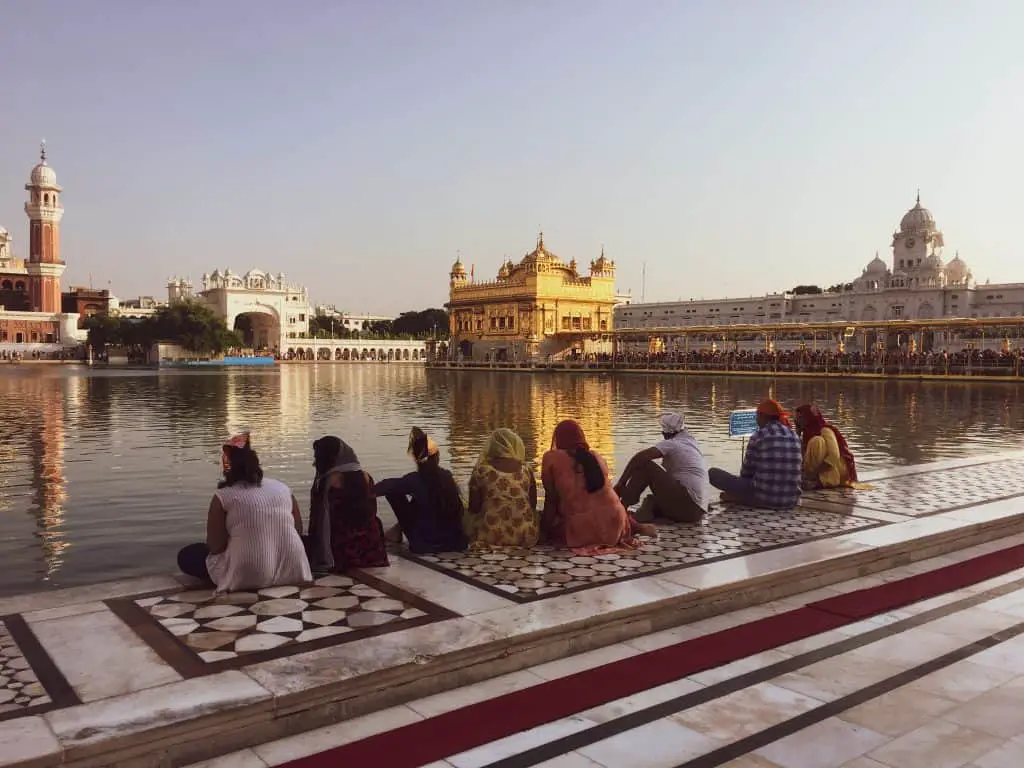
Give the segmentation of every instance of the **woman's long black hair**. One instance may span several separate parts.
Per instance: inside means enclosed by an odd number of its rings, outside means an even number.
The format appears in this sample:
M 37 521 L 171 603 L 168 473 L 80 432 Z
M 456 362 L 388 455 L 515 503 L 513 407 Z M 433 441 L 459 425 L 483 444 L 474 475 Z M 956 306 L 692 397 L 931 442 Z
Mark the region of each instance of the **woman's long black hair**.
M 428 439 L 426 434 L 419 430 L 415 430 L 411 443 L 411 452 L 417 463 L 417 472 L 427 488 L 429 503 L 436 515 L 438 524 L 442 526 L 460 527 L 464 506 L 460 490 L 451 473 L 447 470 L 440 467 L 440 458 L 438 453 L 428 454 Z
M 587 492 L 592 494 L 603 489 L 607 481 L 603 470 L 594 453 L 587 448 L 580 446 L 570 452 L 583 473 Z
M 259 486 L 263 478 L 264 474 L 259 462 L 258 454 L 248 445 L 244 447 L 232 446 L 225 448 L 228 461 L 229 468 L 224 474 L 224 479 L 218 484 L 218 488 L 223 488 L 242 483 Z

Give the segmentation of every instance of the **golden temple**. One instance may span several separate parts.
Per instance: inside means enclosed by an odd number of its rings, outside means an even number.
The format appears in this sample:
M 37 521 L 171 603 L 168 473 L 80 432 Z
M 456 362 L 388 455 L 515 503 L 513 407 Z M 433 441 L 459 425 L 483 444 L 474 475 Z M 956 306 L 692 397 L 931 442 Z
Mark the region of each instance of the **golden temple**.
M 450 297 L 446 306 L 450 317 L 451 346 L 448 357 L 461 360 L 523 361 L 544 357 L 554 359 L 574 354 L 608 351 L 607 333 L 612 330 L 613 308 L 618 302 L 615 287 L 615 262 L 605 257 L 603 247 L 599 257 L 590 262 L 588 276 L 580 275 L 575 258 L 567 263 L 546 249 L 541 231 L 535 248 L 517 264 L 510 259 L 502 264 L 494 281 L 476 281 L 472 273 L 468 275 L 460 257 L 453 265 L 450 274 Z

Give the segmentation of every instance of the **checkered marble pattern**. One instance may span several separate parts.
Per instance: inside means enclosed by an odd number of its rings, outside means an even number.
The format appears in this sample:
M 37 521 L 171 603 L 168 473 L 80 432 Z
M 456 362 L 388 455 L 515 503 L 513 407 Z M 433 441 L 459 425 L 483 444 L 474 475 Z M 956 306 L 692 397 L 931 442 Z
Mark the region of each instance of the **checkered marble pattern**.
M 0 621 L 0 716 L 10 715 L 29 708 L 51 703 L 51 699 L 43 687 L 22 651 L 4 623 Z
M 399 624 L 428 614 L 370 586 L 340 575 L 328 575 L 305 587 L 293 586 L 272 587 L 255 592 L 237 592 L 215 596 L 212 590 L 199 590 L 139 599 L 133 601 L 169 632 L 206 662 L 225 661 L 243 655 L 379 627 L 386 624 Z
M 854 511 L 859 507 L 913 516 L 927 515 L 950 509 L 980 504 L 1015 495 L 1024 494 L 1024 483 L 1020 479 L 1024 470 L 1024 459 L 1007 459 L 988 463 L 890 478 L 871 482 L 872 490 L 832 489 L 806 493 L 805 498 L 813 503 L 814 499 L 840 501 L 852 505 Z
M 570 550 L 541 545 L 530 549 L 494 549 L 430 555 L 416 555 L 403 551 L 405 557 L 499 594 L 524 602 L 626 578 L 679 568 L 708 561 L 842 533 L 879 524 L 874 520 L 854 516 L 808 510 L 770 511 L 735 505 L 714 505 L 702 523 L 694 525 L 659 521 L 658 539 L 646 539 L 638 550 L 581 557 Z

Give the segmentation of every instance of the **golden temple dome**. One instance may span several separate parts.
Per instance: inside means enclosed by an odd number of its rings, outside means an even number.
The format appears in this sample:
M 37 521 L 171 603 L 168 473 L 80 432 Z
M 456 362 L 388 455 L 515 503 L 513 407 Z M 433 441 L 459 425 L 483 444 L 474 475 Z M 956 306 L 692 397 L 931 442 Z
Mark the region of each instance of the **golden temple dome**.
M 903 217 L 900 224 L 900 231 L 904 233 L 933 232 L 936 230 L 936 223 L 934 218 L 930 211 L 921 205 L 920 196 L 919 191 L 918 193 L 915 206 L 908 211 Z

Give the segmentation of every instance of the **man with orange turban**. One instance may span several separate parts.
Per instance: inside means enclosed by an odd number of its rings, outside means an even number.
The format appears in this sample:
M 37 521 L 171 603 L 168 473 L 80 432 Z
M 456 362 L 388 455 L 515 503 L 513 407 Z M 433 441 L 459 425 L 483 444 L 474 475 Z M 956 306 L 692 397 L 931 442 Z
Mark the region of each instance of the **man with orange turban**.
M 801 441 L 791 427 L 788 414 L 776 400 L 766 399 L 757 408 L 758 429 L 748 442 L 739 477 L 718 468 L 710 469 L 708 475 L 711 485 L 722 491 L 722 500 L 747 504 L 751 506 L 775 509 L 789 509 L 796 506 L 801 494 L 803 459 Z

